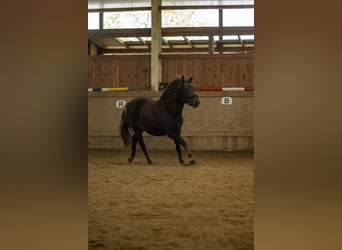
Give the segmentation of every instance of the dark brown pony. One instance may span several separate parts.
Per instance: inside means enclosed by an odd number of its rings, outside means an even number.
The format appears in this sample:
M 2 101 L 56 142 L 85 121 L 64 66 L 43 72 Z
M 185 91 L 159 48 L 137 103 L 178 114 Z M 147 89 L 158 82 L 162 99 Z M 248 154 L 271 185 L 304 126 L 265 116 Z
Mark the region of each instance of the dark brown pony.
M 120 133 L 126 147 L 131 144 L 131 155 L 128 159 L 128 162 L 132 162 L 135 156 L 136 150 L 136 144 L 139 142 L 140 147 L 144 153 L 149 164 L 153 163 L 148 155 L 142 135 L 144 131 L 151 135 L 158 136 L 162 136 L 166 135 L 174 141 L 178 155 L 179 161 L 182 165 L 186 162 L 182 159 L 180 144 L 187 152 L 191 165 L 196 164 L 196 161 L 192 158 L 192 154 L 188 149 L 186 141 L 180 136 L 183 123 L 182 111 L 185 103 L 195 108 L 199 106 L 200 103 L 199 98 L 195 93 L 195 89 L 192 84 L 192 77 L 186 80 L 183 75 L 181 78 L 176 78 L 171 82 L 170 82 L 158 101 L 144 97 L 139 97 L 132 100 L 126 104 L 122 113 L 120 127 Z

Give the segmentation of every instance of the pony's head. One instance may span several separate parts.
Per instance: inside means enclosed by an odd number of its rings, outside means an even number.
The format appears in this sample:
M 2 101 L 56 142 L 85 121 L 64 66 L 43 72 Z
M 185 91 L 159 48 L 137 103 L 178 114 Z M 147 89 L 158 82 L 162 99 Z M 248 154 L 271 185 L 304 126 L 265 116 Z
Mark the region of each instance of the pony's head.
M 172 96 L 173 94 L 178 93 L 178 95 L 180 99 L 183 103 L 186 103 L 191 106 L 195 108 L 199 106 L 200 102 L 199 99 L 200 98 L 196 95 L 194 86 L 192 84 L 192 77 L 185 79 L 183 75 L 182 77 L 177 77 L 172 81 L 168 84 L 167 88 L 166 88 L 161 96 L 161 99 L 166 99 Z
M 186 103 L 194 108 L 198 107 L 200 105 L 200 101 L 198 96 L 195 92 L 195 88 L 192 84 L 192 77 L 185 79 L 183 75 L 181 78 L 180 90 L 181 94 L 182 101 L 183 99 L 184 103 Z

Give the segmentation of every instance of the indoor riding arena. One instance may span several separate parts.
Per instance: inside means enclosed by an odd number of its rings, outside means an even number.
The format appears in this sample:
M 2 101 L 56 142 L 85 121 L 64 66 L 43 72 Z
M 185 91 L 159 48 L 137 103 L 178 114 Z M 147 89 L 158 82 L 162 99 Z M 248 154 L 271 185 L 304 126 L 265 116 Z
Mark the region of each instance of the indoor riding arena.
M 170 249 L 244 249 L 254 249 L 254 34 L 254 1 L 225 0 L 221 1 L 177 0 L 173 1 L 155 0 L 118 1 L 88 0 L 88 226 L 88 249 L 123 249 L 127 250 Z M 126 147 L 120 135 L 121 117 L 129 102 L 138 97 L 146 97 L 157 101 L 171 86 L 173 79 L 192 79 L 191 85 L 198 98 L 201 104 L 195 108 L 186 102 L 182 110 L 183 122 L 180 135 L 186 142 L 196 164 L 190 164 L 186 150 L 182 146 L 181 151 L 185 163 L 180 164 L 174 140 L 167 136 L 156 136 L 143 133 L 146 149 L 154 164 L 149 164 L 138 142 L 134 159 L 130 164 L 131 146 Z M 135 135 L 130 126 L 129 133 Z M 176 91 L 182 92 L 177 84 Z

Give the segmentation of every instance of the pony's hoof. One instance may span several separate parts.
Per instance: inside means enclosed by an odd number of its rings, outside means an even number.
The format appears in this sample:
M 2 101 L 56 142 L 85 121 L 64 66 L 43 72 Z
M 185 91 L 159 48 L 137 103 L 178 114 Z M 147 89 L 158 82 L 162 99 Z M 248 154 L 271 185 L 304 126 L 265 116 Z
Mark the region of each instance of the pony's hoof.
M 152 165 L 153 163 L 151 160 L 147 162 L 149 165 Z
M 133 159 L 129 157 L 128 159 L 128 163 L 130 163 L 134 160 Z
M 184 160 L 180 160 L 179 163 L 184 166 L 185 165 L 185 161 Z
M 196 161 L 195 160 L 191 160 L 189 163 L 191 164 L 189 165 L 195 165 L 196 163 Z

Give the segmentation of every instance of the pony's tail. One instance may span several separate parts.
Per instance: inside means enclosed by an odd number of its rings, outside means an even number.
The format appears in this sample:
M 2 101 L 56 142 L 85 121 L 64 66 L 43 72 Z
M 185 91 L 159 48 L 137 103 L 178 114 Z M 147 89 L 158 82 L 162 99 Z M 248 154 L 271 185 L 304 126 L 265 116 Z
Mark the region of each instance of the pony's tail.
M 131 144 L 131 140 L 132 138 L 129 132 L 129 124 L 126 119 L 125 112 L 124 110 L 122 113 L 120 125 L 120 134 L 125 145 L 125 147 L 129 146 Z

